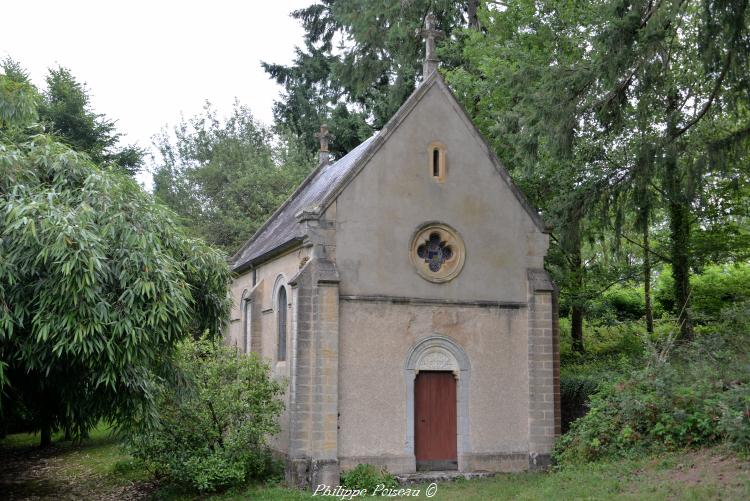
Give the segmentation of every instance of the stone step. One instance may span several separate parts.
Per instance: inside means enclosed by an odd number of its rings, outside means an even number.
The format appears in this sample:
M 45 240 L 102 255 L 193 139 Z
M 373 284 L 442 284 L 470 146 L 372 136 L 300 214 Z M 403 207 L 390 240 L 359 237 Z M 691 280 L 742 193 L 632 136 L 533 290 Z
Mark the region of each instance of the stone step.
M 459 472 L 454 470 L 452 471 L 425 471 L 407 474 L 395 474 L 394 476 L 400 485 L 409 485 L 439 482 L 451 482 L 460 479 L 464 479 L 469 480 L 483 478 L 490 478 L 496 476 L 495 472 L 482 471 L 466 472 Z

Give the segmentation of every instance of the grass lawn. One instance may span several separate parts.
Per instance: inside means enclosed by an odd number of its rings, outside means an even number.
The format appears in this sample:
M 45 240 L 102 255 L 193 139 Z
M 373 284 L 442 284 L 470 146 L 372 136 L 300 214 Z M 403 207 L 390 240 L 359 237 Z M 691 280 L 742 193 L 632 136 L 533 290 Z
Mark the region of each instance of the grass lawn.
M 501 474 L 495 478 L 440 484 L 433 499 L 440 500 L 573 500 L 750 500 L 750 462 L 738 458 L 721 447 L 701 450 L 667 454 L 640 460 L 593 464 L 571 467 L 551 473 Z M 49 449 L 40 449 L 35 446 L 39 436 L 13 435 L 0 442 L 0 499 L 54 498 L 79 499 L 208 499 L 204 496 L 189 495 L 167 486 L 158 486 L 124 454 L 105 428 L 98 428 L 80 446 L 61 441 Z M 301 492 L 280 487 L 252 486 L 209 497 L 218 500 L 305 500 L 314 498 L 310 492 Z M 425 499 L 425 486 L 416 486 L 421 492 L 420 498 Z

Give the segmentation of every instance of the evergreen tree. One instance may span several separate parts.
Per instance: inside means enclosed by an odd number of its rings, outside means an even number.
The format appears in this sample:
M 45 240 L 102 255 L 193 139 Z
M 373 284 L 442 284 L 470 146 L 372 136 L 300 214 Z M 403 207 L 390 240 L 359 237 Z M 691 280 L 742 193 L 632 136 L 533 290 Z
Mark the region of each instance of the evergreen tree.
M 324 122 L 336 137 L 331 146 L 333 155 L 339 158 L 384 125 L 413 91 L 421 76 L 424 48 L 420 32 L 427 14 L 431 11 L 437 15 L 440 29 L 450 36 L 456 28 L 468 26 L 478 27 L 477 12 L 478 0 L 459 1 L 445 0 L 383 0 L 375 2 L 364 0 L 325 0 L 294 12 L 292 16 L 300 20 L 305 31 L 304 48 L 299 48 L 292 66 L 264 63 L 263 67 L 284 89 L 282 100 L 276 103 L 274 110 L 276 122 L 291 132 L 312 151 L 318 149 L 313 135 Z
M 46 87 L 39 108 L 39 118 L 50 132 L 77 151 L 87 153 L 96 164 L 112 163 L 134 176 L 142 167 L 145 154 L 143 150 L 133 145 L 119 146 L 122 135 L 116 129 L 114 121 L 92 110 L 89 92 L 85 85 L 78 82 L 68 69 L 60 67 L 55 69 L 50 69 L 46 78 Z
M 690 236 L 696 224 L 698 199 L 709 200 L 708 192 L 728 178 L 737 180 L 737 166 L 747 165 L 749 116 L 747 112 L 750 87 L 747 64 L 750 59 L 750 14 L 746 0 L 676 0 L 653 3 L 616 0 L 606 5 L 600 24 L 600 34 L 593 39 L 592 75 L 589 101 L 600 122 L 610 133 L 605 146 L 608 150 L 627 148 L 654 148 L 654 171 L 634 171 L 635 178 L 646 175 L 646 182 L 654 184 L 665 201 L 670 231 L 670 259 L 672 267 L 677 314 L 682 336 L 688 338 L 692 336 L 689 277 L 693 259 Z M 633 123 L 646 124 L 648 134 L 632 136 Z M 707 178 L 716 182 L 706 185 Z
M 747 191 L 748 101 L 748 16 L 745 1 L 712 1 L 634 2 L 622 0 L 574 4 L 553 1 L 512 3 L 505 7 L 479 10 L 482 32 L 467 33 L 463 49 L 465 64 L 448 71 L 448 79 L 504 161 L 513 169 L 513 174 L 555 226 L 553 236 L 566 264 L 557 278 L 571 299 L 574 345 L 580 348 L 581 322 L 586 296 L 584 261 L 589 270 L 603 255 L 582 256 L 585 243 L 613 230 L 618 237 L 624 220 L 634 220 L 643 237 L 644 256 L 643 273 L 648 283 L 651 253 L 648 233 L 652 218 L 663 204 L 669 228 L 669 259 L 675 271 L 675 294 L 682 335 L 690 337 L 689 281 L 690 266 L 695 266 L 692 235 L 695 227 L 707 228 L 702 212 L 732 214 L 722 219 L 736 228 L 734 243 L 748 236 L 737 226 L 746 220 L 742 194 Z M 551 250 L 551 264 L 554 271 L 556 250 Z M 723 210 L 711 209 L 718 203 Z
M 26 71 L 14 60 L 7 58 L 0 63 L 0 68 L 5 76 L 5 85 L 19 85 L 27 89 L 33 103 L 34 119 L 43 125 L 47 133 L 55 135 L 60 140 L 80 153 L 85 153 L 97 164 L 113 164 L 133 176 L 143 167 L 145 151 L 133 145 L 120 146 L 120 140 L 123 135 L 116 130 L 115 122 L 92 110 L 89 92 L 85 85 L 78 82 L 69 70 L 64 68 L 49 69 L 46 79 L 46 88 L 41 92 L 32 85 Z

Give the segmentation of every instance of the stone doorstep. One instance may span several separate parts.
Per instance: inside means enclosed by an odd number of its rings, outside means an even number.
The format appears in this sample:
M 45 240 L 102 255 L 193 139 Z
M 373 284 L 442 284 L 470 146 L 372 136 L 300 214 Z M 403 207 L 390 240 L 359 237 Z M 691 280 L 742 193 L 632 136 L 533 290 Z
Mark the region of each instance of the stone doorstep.
M 451 482 L 460 479 L 472 480 L 482 478 L 489 478 L 494 477 L 497 473 L 486 471 L 463 472 L 454 471 L 427 471 L 405 474 L 395 474 L 394 476 L 400 485 L 408 485 L 438 482 Z

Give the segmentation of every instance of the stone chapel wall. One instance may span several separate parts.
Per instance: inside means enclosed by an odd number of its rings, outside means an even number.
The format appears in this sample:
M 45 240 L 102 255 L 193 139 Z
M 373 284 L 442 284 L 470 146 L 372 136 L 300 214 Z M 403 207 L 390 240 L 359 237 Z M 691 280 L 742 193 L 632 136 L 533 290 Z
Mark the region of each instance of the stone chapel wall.
M 459 344 L 470 360 L 467 427 L 468 435 L 459 449 L 459 469 L 520 470 L 528 465 L 528 429 L 527 312 L 525 308 L 497 308 L 400 304 L 343 300 L 340 309 L 340 348 L 339 452 L 342 469 L 364 462 L 386 465 L 393 472 L 414 471 L 414 446 L 409 441 L 408 407 L 413 404 L 408 395 L 407 375 L 404 365 L 409 349 L 421 340 L 435 335 L 447 337 Z
M 287 283 L 299 270 L 300 264 L 309 254 L 309 248 L 299 248 L 260 265 L 255 272 L 255 278 L 258 294 L 254 298 L 252 338 L 252 350 L 261 354 L 264 359 L 270 363 L 273 377 L 289 381 L 291 374 L 291 352 L 295 326 L 295 307 L 293 289 Z M 241 304 L 244 291 L 253 291 L 253 270 L 242 273 L 234 280 L 231 290 L 233 303 L 227 337 L 227 343 L 242 349 L 244 341 L 244 323 Z M 287 286 L 287 361 L 277 361 L 277 331 L 275 298 L 280 285 Z M 272 448 L 282 453 L 287 453 L 289 446 L 289 390 L 283 396 L 285 410 L 280 419 L 281 432 L 270 440 Z

